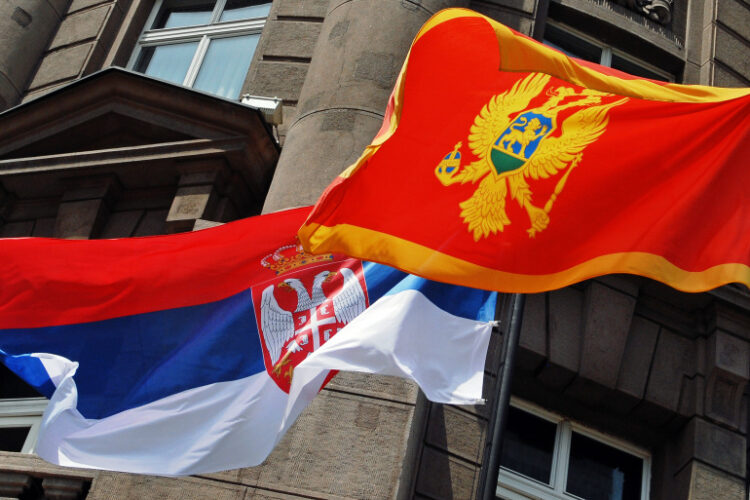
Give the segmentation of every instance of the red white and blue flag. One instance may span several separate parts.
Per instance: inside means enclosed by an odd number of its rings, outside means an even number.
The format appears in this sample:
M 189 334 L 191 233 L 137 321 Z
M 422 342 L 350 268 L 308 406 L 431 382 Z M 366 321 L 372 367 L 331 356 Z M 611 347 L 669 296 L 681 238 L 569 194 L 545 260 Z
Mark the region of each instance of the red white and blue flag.
M 48 461 L 62 465 L 164 475 L 192 474 L 259 465 L 337 368 L 410 377 L 435 401 L 464 404 L 480 401 L 484 360 L 494 313 L 495 293 L 430 282 L 384 266 L 330 254 L 314 256 L 303 252 L 292 236 L 310 211 L 306 208 L 248 219 L 197 232 L 176 235 L 113 240 L 81 241 L 30 238 L 3 240 L 0 244 L 2 286 L 0 290 L 0 361 L 51 400 L 42 420 L 36 453 Z

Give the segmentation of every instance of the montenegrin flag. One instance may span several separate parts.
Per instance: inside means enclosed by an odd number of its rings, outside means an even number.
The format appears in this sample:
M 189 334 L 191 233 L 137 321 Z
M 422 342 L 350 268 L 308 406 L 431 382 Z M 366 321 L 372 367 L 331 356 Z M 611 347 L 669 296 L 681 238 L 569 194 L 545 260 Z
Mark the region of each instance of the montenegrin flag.
M 464 404 L 480 402 L 484 363 L 495 307 L 494 293 L 431 282 L 387 267 L 330 254 L 314 256 L 303 253 L 293 235 L 310 211 L 309 207 L 239 221 L 193 233 L 132 239 L 81 241 L 31 238 L 0 240 L 0 361 L 51 400 L 41 422 L 35 453 L 59 465 L 165 475 L 195 474 L 260 464 L 336 369 L 397 375 L 417 381 L 431 400 Z
M 466 10 L 457 9 L 438 12 L 418 33 L 394 89 L 381 130 L 356 163 L 343 172 L 326 190 L 298 235 L 306 249 L 314 253 L 333 251 L 387 264 L 431 279 L 498 291 L 530 293 L 559 288 L 584 279 L 610 273 L 632 273 L 652 278 L 684 291 L 699 292 L 732 282 L 750 283 L 750 90 L 681 85 L 647 80 L 566 56 L 483 16 Z

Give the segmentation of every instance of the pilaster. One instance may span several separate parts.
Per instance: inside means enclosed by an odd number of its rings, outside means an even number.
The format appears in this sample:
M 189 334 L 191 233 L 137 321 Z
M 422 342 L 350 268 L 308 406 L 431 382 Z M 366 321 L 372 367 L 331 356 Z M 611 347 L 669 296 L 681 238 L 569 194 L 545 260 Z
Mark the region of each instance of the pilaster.
M 120 190 L 119 182 L 112 176 L 70 179 L 70 188 L 65 191 L 62 197 L 55 223 L 54 236 L 59 238 L 80 239 L 89 239 L 97 235 L 105 222 L 113 202 Z

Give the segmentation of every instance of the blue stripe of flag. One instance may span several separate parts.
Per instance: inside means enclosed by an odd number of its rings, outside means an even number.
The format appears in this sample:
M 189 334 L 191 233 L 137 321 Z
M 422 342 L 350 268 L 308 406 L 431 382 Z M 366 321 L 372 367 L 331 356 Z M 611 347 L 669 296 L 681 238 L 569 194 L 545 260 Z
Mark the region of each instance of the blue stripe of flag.
M 226 299 L 202 305 L 167 310 L 88 323 L 29 329 L 0 329 L 0 349 L 11 355 L 45 352 L 59 355 L 80 364 L 75 377 L 79 395 L 78 409 L 85 418 L 103 418 L 127 409 L 143 405 L 181 391 L 214 383 L 243 378 L 265 370 L 250 289 Z M 16 357 L 5 361 L 8 367 L 28 381 L 37 381 L 37 385 L 46 396 L 50 397 L 52 386 L 39 371 L 40 361 L 35 358 Z

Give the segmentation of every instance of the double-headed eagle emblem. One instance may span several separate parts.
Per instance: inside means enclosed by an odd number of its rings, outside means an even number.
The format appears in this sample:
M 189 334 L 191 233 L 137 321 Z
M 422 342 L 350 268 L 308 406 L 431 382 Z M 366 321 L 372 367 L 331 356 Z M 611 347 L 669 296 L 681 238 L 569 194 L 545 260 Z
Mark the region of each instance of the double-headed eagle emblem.
M 476 117 L 468 138 L 470 150 L 479 158 L 466 166 L 461 166 L 461 142 L 435 167 L 435 175 L 443 185 L 481 181 L 471 197 L 460 203 L 461 215 L 475 241 L 504 230 L 511 222 L 505 210 L 508 193 L 528 214 L 530 225 L 527 231 L 530 238 L 548 227 L 550 221 L 549 212 L 564 186 L 570 173 L 582 159 L 584 149 L 606 130 L 609 109 L 626 102 L 627 98 L 613 100 L 614 95 L 588 89 L 577 90 L 562 86 L 548 88 L 546 93 L 547 101 L 534 108 L 528 109 L 532 100 L 541 94 L 550 81 L 549 74 L 531 73 L 505 92 L 492 97 Z M 545 179 L 563 172 L 554 191 L 542 207 L 532 203 L 532 191 L 526 179 Z M 583 108 L 574 112 L 558 125 L 558 116 L 562 111 L 575 107 Z M 559 134 L 554 133 L 561 127 Z
M 288 278 L 277 285 L 270 285 L 263 290 L 260 307 L 261 313 L 261 325 L 273 366 L 279 362 L 284 347 L 289 354 L 303 349 L 301 345 L 310 345 L 310 351 L 315 351 L 331 335 L 325 332 L 339 325 L 346 325 L 367 308 L 365 294 L 354 271 L 346 267 L 342 267 L 337 271 L 323 270 L 315 275 L 310 295 L 301 281 L 295 278 Z M 297 293 L 297 306 L 293 313 L 282 308 L 274 296 L 275 288 L 286 288 Z M 335 277 L 339 272 L 343 278 L 343 287 L 331 297 L 327 297 L 323 289 L 323 284 Z

